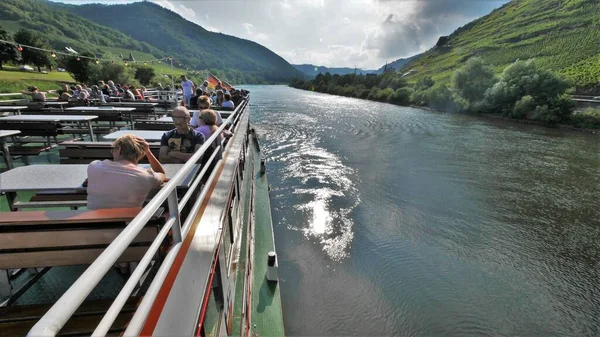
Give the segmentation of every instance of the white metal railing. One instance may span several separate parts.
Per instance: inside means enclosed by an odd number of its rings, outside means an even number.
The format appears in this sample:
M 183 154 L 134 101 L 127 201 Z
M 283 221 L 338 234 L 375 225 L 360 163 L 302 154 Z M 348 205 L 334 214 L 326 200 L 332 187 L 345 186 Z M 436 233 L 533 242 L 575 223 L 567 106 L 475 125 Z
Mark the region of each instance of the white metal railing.
M 160 207 L 167 200 L 169 208 L 169 218 L 139 263 L 95 330 L 92 336 L 102 336 L 107 333 L 148 266 L 153 259 L 166 235 L 171 229 L 174 243 L 159 269 L 127 329 L 126 335 L 139 333 L 168 271 L 181 244 L 183 236 L 187 233 L 194 218 L 207 194 L 207 189 L 202 190 L 182 227 L 180 213 L 195 192 L 196 188 L 214 160 L 220 148 L 216 149 L 181 200 L 177 199 L 177 186 L 180 185 L 203 155 L 226 128 L 235 129 L 240 115 L 246 111 L 247 98 L 240 105 L 175 175 L 152 199 L 74 283 L 35 325 L 29 331 L 28 336 L 55 336 L 71 317 L 108 271 L 112 268 L 119 258 Z M 206 186 L 215 178 L 217 170 L 213 170 Z

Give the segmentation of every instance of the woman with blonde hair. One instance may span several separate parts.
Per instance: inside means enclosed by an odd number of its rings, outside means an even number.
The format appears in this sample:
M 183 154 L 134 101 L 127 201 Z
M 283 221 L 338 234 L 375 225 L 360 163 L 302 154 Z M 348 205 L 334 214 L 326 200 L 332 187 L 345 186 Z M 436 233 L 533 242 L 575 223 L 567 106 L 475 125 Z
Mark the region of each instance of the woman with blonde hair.
M 114 160 L 94 161 L 88 165 L 87 193 L 88 209 L 122 208 L 141 207 L 146 199 L 150 191 L 160 186 L 165 180 L 165 170 L 151 151 L 147 142 L 143 138 L 127 134 L 113 141 L 111 152 Z M 138 166 L 138 162 L 145 156 L 152 167 L 148 169 Z
M 206 109 L 199 112 L 199 126 L 195 130 L 195 131 L 203 134 L 206 140 L 207 140 L 217 131 L 218 127 L 216 124 L 217 118 L 217 112 L 211 109 Z M 215 140 L 212 144 L 212 148 L 215 149 L 222 144 L 222 140 L 223 134 L 217 136 Z M 217 155 L 217 159 L 221 159 L 222 155 L 222 150 L 219 150 L 219 154 Z

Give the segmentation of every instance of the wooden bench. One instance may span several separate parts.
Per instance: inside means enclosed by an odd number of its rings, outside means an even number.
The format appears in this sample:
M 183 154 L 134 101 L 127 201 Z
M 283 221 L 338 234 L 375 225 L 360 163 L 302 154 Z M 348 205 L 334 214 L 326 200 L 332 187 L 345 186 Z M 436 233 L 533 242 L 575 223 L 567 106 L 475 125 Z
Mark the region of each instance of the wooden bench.
M 175 128 L 173 124 L 174 123 L 162 122 L 154 120 L 136 120 L 134 124 L 136 130 L 148 130 L 163 131 L 167 131 L 171 130 Z
M 47 211 L 3 212 L 0 218 L 0 282 L 3 286 L 0 293 L 12 293 L 7 270 L 21 268 L 33 268 L 91 264 L 141 210 L 141 208 L 109 209 L 73 211 Z M 164 209 L 160 208 L 117 261 L 122 262 L 132 262 L 140 260 L 156 237 L 160 227 L 164 222 L 162 216 Z
M 59 150 L 60 164 L 88 164 L 95 160 L 112 159 L 112 154 L 111 152 L 112 142 L 99 142 L 77 141 L 67 141 L 60 144 Z M 158 158 L 160 143 L 150 143 L 150 148 L 154 155 Z M 139 162 L 146 163 L 146 158 L 144 158 Z
M 34 208 L 63 207 L 69 207 L 72 209 L 76 209 L 87 206 L 87 192 L 62 191 L 64 192 L 41 192 L 34 195 L 27 201 L 13 201 L 13 208 L 17 210 Z
M 7 130 L 17 130 L 21 131 L 20 136 L 34 136 L 51 137 L 55 137 L 60 134 L 62 134 L 62 126 L 60 123 L 50 122 L 26 121 L 4 121 L 0 120 L 0 129 Z

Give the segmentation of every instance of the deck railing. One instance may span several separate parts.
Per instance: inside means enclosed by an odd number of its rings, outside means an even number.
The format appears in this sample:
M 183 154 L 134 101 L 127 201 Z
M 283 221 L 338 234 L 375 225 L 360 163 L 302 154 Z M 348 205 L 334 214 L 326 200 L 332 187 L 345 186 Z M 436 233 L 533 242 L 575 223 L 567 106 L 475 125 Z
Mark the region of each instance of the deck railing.
M 67 322 L 100 281 L 111 269 L 120 257 L 165 201 L 168 201 L 169 217 L 127 281 L 95 330 L 92 336 L 102 336 L 106 335 L 126 302 L 138 284 L 150 263 L 154 258 L 167 234 L 172 231 L 173 244 L 163 261 L 127 328 L 125 335 L 138 335 L 144 322 L 180 247 L 183 238 L 191 226 L 196 214 L 207 196 L 207 189 L 203 190 L 192 207 L 188 217 L 182 226 L 180 215 L 185 206 L 191 199 L 202 178 L 208 173 L 207 169 L 213 163 L 220 148 L 215 150 L 184 196 L 179 200 L 177 194 L 177 188 L 186 178 L 194 166 L 225 129 L 233 130 L 237 127 L 240 116 L 247 111 L 247 98 L 239 106 L 178 172 L 153 198 L 61 297 L 33 327 L 27 336 L 55 336 Z M 206 183 L 207 187 L 215 178 L 217 170 L 215 168 Z M 219 159 L 215 167 L 222 163 Z M 225 152 L 230 144 L 227 144 Z

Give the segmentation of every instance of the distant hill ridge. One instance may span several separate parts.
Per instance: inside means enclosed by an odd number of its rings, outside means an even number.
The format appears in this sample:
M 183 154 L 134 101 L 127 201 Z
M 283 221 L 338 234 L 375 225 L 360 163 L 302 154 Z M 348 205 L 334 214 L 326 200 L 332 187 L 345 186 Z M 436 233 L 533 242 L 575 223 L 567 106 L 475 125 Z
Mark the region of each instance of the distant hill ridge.
M 330 67 L 320 66 L 309 64 L 294 64 L 293 66 L 298 70 L 310 77 L 314 77 L 320 73 L 324 74 L 328 72 L 333 75 L 335 74 L 342 75 L 351 74 L 355 73 L 360 75 L 371 74 L 381 74 L 387 69 L 393 68 L 393 69 L 397 70 L 401 69 L 404 65 L 414 59 L 419 57 L 422 54 L 418 54 L 408 58 L 401 58 L 387 64 L 376 70 L 365 70 L 357 68 L 341 67 Z
M 140 2 L 128 4 L 100 5 L 101 4 L 71 5 L 43 0 L 1 0 L 0 5 L 0 26 L 13 33 L 20 28 L 32 29 L 42 33 L 56 50 L 63 50 L 66 45 L 78 50 L 87 50 L 97 54 L 126 55 L 130 50 L 136 58 L 159 58 L 172 55 L 186 67 L 198 70 L 209 69 L 218 71 L 226 77 L 239 83 L 285 82 L 302 74 L 282 58 L 265 47 L 255 42 L 219 33 L 210 32 L 199 26 L 186 20 L 176 13 L 150 2 Z
M 294 64 L 293 66 L 298 70 L 307 75 L 313 77 L 320 73 L 324 74 L 328 72 L 333 75 L 334 74 L 343 75 L 348 74 L 352 74 L 356 72 L 356 74 L 363 74 L 376 73 L 378 70 L 364 70 L 356 68 L 342 67 L 332 67 L 318 66 L 310 64 L 304 64 L 298 65 Z

